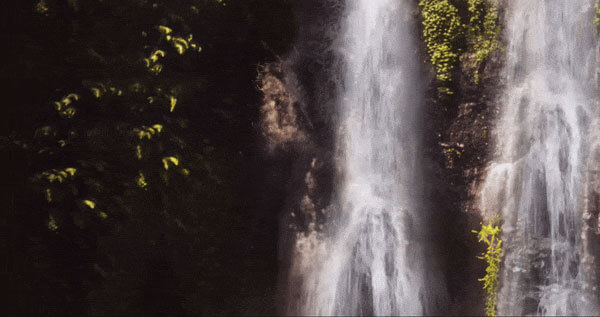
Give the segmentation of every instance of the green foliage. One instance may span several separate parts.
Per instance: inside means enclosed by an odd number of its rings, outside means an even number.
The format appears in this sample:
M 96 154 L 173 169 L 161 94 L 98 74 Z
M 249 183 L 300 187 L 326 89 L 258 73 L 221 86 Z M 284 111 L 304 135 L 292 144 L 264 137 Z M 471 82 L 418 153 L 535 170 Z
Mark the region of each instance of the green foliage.
M 70 93 L 64 97 L 59 101 L 54 101 L 55 108 L 59 114 L 62 118 L 71 119 L 76 114 L 76 109 L 73 104 L 80 99 L 79 95 L 74 93 Z
M 598 27 L 600 27 L 600 0 L 596 0 L 595 5 L 595 15 L 594 24 Z
M 170 112 L 173 112 L 177 103 L 177 98 L 174 96 L 169 96 L 170 106 Z
M 253 288 L 267 288 L 270 281 L 246 273 L 246 263 L 265 272 L 272 271 L 265 251 L 247 253 L 248 218 L 257 189 L 247 189 L 251 169 L 263 168 L 252 150 L 258 147 L 252 122 L 259 96 L 253 84 L 257 65 L 273 58 L 273 52 L 283 52 L 293 34 L 290 5 L 276 0 L 255 0 L 228 2 L 209 0 L 148 1 L 144 0 L 36 0 L 10 2 L 19 8 L 11 11 L 11 44 L 8 50 L 6 97 L 0 136 L 0 147 L 10 160 L 3 167 L 12 184 L 6 193 L 10 249 L 15 250 L 10 260 L 9 300 L 15 300 L 7 315 L 125 316 L 148 315 L 199 315 L 234 314 L 240 293 L 251 294 Z M 246 285 L 238 289 L 220 287 L 235 284 Z
M 487 246 L 487 251 L 478 258 L 486 261 L 487 265 L 486 270 L 486 275 L 478 281 L 483 282 L 483 289 L 487 291 L 486 302 L 486 316 L 496 316 L 497 293 L 498 291 L 499 274 L 501 259 L 503 254 L 502 243 L 503 242 L 500 238 L 501 229 L 498 225 L 498 217 L 496 217 L 489 221 L 487 225 L 482 223 L 480 232 L 473 230 L 479 237 L 479 242 L 484 242 Z
M 473 74 L 475 83 L 479 83 L 479 67 L 487 58 L 493 52 L 502 49 L 503 45 L 501 39 L 501 29 L 498 23 L 499 18 L 498 11 L 498 5 L 497 0 L 469 0 L 469 22 L 466 28 L 466 34 L 469 50 L 475 56 L 475 60 Z
M 440 92 L 448 94 L 452 94 L 451 89 L 447 86 L 452 80 L 451 72 L 454 68 L 458 59 L 459 53 L 457 42 L 463 35 L 464 30 L 460 20 L 457 8 L 448 0 L 421 0 L 419 3 L 423 20 L 423 34 L 429 56 L 436 72 L 436 78 L 441 85 Z
M 44 0 L 40 0 L 36 3 L 35 8 L 35 12 L 41 15 L 47 16 L 48 14 L 49 9 L 47 6 L 46 2 Z
M 124 93 L 123 92 L 122 90 L 115 87 L 109 87 L 107 88 L 103 83 L 99 82 L 94 84 L 97 85 L 93 87 L 89 87 L 91 92 L 94 97 L 99 98 L 103 97 L 105 94 L 109 93 L 113 95 L 120 96 Z
M 139 172 L 139 175 L 136 182 L 139 187 L 142 188 L 146 188 L 148 186 L 148 182 L 147 184 L 144 174 L 141 172 Z
M 193 41 L 193 34 L 188 34 L 186 38 L 180 36 L 176 36 L 172 35 L 173 31 L 172 29 L 166 26 L 161 25 L 157 27 L 161 34 L 166 41 L 171 43 L 172 45 L 180 55 L 184 54 L 189 48 L 198 52 L 201 52 L 202 48 L 197 42 Z
M 56 231 L 58 228 L 55 218 L 51 215 L 50 214 L 47 226 L 50 231 Z
M 61 170 L 57 169 L 51 169 L 53 170 L 43 172 L 35 176 L 39 179 L 45 179 L 49 182 L 52 183 L 56 181 L 60 182 L 61 183 L 66 180 L 75 176 L 76 172 L 76 168 L 69 167 Z
M 90 200 L 83 200 L 83 203 L 89 207 L 90 209 L 94 209 L 96 205 L 95 202 L 94 202 Z
M 152 136 L 160 134 L 162 130 L 163 126 L 160 124 L 155 124 L 151 127 L 145 126 L 143 126 L 139 128 L 134 128 L 133 130 L 140 140 L 142 140 L 146 137 L 149 141 L 152 137 Z M 137 151 L 140 152 L 140 150 Z M 142 155 L 137 155 L 140 156 Z
M 45 113 L 43 126 L 36 130 L 34 139 L 30 141 L 32 160 L 39 172 L 30 179 L 44 204 L 39 206 L 46 214 L 43 228 L 64 241 L 89 241 L 92 245 L 100 242 L 96 239 L 117 228 L 126 227 L 131 222 L 143 226 L 146 234 L 163 232 L 171 225 L 179 229 L 176 219 L 183 225 L 189 225 L 192 217 L 200 216 L 184 207 L 192 191 L 202 200 L 207 194 L 199 194 L 200 183 L 207 188 L 218 188 L 201 167 L 214 168 L 212 156 L 197 157 L 200 147 L 193 152 L 188 149 L 188 139 L 184 141 L 185 111 L 190 105 L 190 96 L 196 88 L 182 80 L 182 76 L 200 56 L 200 46 L 192 34 L 188 21 L 194 21 L 193 13 L 181 4 L 193 4 L 205 10 L 211 7 L 222 9 L 214 0 L 201 3 L 195 0 L 184 0 L 177 4 L 162 3 L 159 8 L 145 1 L 109 1 L 93 0 L 80 7 L 77 0 L 69 1 L 69 6 L 59 6 L 55 0 L 40 1 L 36 9 L 42 13 L 44 25 L 61 24 L 62 20 L 52 20 L 52 16 L 68 16 L 68 24 L 81 28 L 78 32 L 63 34 L 68 40 L 58 47 L 64 48 L 61 58 L 73 64 L 72 68 L 79 70 L 68 74 L 69 80 L 52 83 L 57 93 L 51 97 L 50 107 L 45 102 L 35 111 Z M 96 265 L 107 273 L 128 271 L 120 267 L 112 267 L 98 257 Z M 110 19 L 97 19 L 97 14 L 106 12 L 113 14 L 126 14 L 127 18 L 116 16 Z M 142 245 L 155 237 L 130 238 Z M 196 178 L 189 177 L 191 170 L 197 170 Z M 189 75 L 185 76 L 188 81 L 200 81 Z M 83 245 L 79 251 L 83 255 L 88 246 Z M 185 30 L 185 36 L 177 34 L 178 30 Z M 116 252 L 119 248 L 113 248 L 105 254 Z M 182 162 L 190 163 L 195 166 L 183 166 Z M 132 315 L 125 313 L 114 313 L 118 315 Z M 61 72 L 67 72 L 54 65 Z
M 144 59 L 145 64 L 149 71 L 154 74 L 157 75 L 162 71 L 163 65 L 164 64 L 158 63 L 159 59 L 165 57 L 166 53 L 162 50 L 155 50 L 149 57 Z
M 464 151 L 461 151 L 454 148 L 451 148 L 446 150 L 447 153 L 455 153 L 459 159 L 461 157 Z
M 168 157 L 166 157 L 162 158 L 162 161 L 164 169 L 167 170 L 169 169 L 169 163 L 174 164 L 172 165 L 177 166 L 179 165 L 179 161 L 176 157 L 170 156 Z
M 492 52 L 503 48 L 501 36 L 501 29 L 498 23 L 499 19 L 499 6 L 496 0 L 468 0 L 468 12 L 462 12 L 449 0 L 422 0 L 418 3 L 421 8 L 423 35 L 427 51 L 436 73 L 436 79 L 440 86 L 438 89 L 441 94 L 453 94 L 450 84 L 452 79 L 452 72 L 460 60 L 472 74 L 475 83 L 479 82 L 479 69 L 484 62 Z M 466 17 L 466 24 L 461 23 L 461 17 Z

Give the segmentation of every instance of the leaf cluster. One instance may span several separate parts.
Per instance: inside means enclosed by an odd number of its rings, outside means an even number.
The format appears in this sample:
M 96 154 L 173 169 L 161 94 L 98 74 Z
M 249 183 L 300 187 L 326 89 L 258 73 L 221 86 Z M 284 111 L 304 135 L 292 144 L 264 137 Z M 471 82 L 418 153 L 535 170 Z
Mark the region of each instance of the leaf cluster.
M 11 30 L 3 89 L 6 89 L 0 136 L 0 154 L 9 158 L 2 168 L 12 185 L 3 192 L 8 217 L 5 226 L 11 251 L 8 287 L 11 304 L 8 315 L 112 316 L 193 315 L 233 314 L 243 309 L 247 299 L 273 286 L 276 263 L 269 234 L 277 230 L 269 215 L 275 210 L 273 201 L 265 208 L 260 196 L 263 171 L 271 167 L 260 155 L 256 126 L 260 96 L 255 87 L 256 65 L 270 61 L 290 44 L 294 31 L 291 6 L 287 1 L 257 0 L 226 2 L 219 0 L 11 0 L 7 23 Z M 265 305 L 264 314 L 274 311 L 272 305 Z M 255 274 L 245 274 L 250 266 Z
M 453 95 L 451 87 L 453 72 L 463 52 L 474 55 L 473 75 L 475 83 L 479 83 L 479 69 L 482 64 L 492 52 L 502 48 L 501 35 L 501 30 L 498 23 L 499 17 L 497 0 L 468 0 L 468 6 L 466 12 L 462 12 L 451 0 L 420 0 L 419 5 L 421 12 L 424 38 L 426 49 L 436 73 L 436 79 L 440 86 L 437 90 L 443 94 Z M 461 22 L 466 16 L 466 23 Z
M 497 0 L 469 0 L 469 5 L 468 9 L 470 18 L 469 22 L 466 26 L 467 31 L 466 36 L 469 48 L 475 55 L 474 78 L 475 83 L 479 83 L 479 70 L 480 66 L 493 51 L 504 49 L 501 37 L 501 29 L 498 23 L 499 17 L 499 9 Z
M 598 27 L 600 27 L 600 0 L 596 0 L 595 3 L 594 7 L 595 11 L 595 15 L 594 24 Z
M 463 36 L 463 26 L 461 23 L 458 10 L 449 0 L 421 0 L 419 3 L 421 10 L 423 29 L 423 34 L 427 50 L 436 72 L 436 78 L 443 86 L 452 81 L 451 72 L 455 65 L 459 56 L 459 52 L 457 48 L 457 40 Z M 444 87 L 444 93 L 452 94 L 450 90 Z
M 180 249 L 173 258 L 195 261 L 195 268 L 180 268 L 179 272 L 195 276 L 190 285 L 183 282 L 159 293 L 175 293 L 172 288 L 185 288 L 184 296 L 187 302 L 197 302 L 200 307 L 181 307 L 168 311 L 175 314 L 184 309 L 198 313 L 210 306 L 218 307 L 218 301 L 210 301 L 211 296 L 219 296 L 212 281 L 223 275 L 221 255 L 207 247 L 232 243 L 226 239 L 215 241 L 225 231 L 230 238 L 237 237 L 227 228 L 236 221 L 234 182 L 244 174 L 239 171 L 243 157 L 235 147 L 218 147 L 207 127 L 221 125 L 227 127 L 240 124 L 229 118 L 221 119 L 210 110 L 222 107 L 221 99 L 200 103 L 197 96 L 206 91 L 207 83 L 230 95 L 212 79 L 217 76 L 201 68 L 210 63 L 224 63 L 200 48 L 200 43 L 214 45 L 214 35 L 200 27 L 207 22 L 200 17 L 213 14 L 212 26 L 231 7 L 218 0 L 180 0 L 176 1 L 114 0 L 39 0 L 29 7 L 30 19 L 35 21 L 25 47 L 40 48 L 40 55 L 24 55 L 23 62 L 37 71 L 19 70 L 24 74 L 38 79 L 45 88 L 27 87 L 27 95 L 39 95 L 41 100 L 27 104 L 27 98 L 14 99 L 30 108 L 36 116 L 20 127 L 23 137 L 16 132 L 2 140 L 16 158 L 11 164 L 20 167 L 16 186 L 24 192 L 15 194 L 13 210 L 20 209 L 18 233 L 24 252 L 45 251 L 46 256 L 15 255 L 14 263 L 32 263 L 30 268 L 14 264 L 20 269 L 13 276 L 24 281 L 31 281 L 38 273 L 48 278 L 43 284 L 28 282 L 24 288 L 33 295 L 25 296 L 21 290 L 14 291 L 16 298 L 37 298 L 36 305 L 19 305 L 23 311 L 35 311 L 35 315 L 52 315 L 54 307 L 66 307 L 60 315 L 83 315 L 91 311 L 101 315 L 141 315 L 157 306 L 167 305 L 157 298 L 147 305 L 144 282 L 160 284 L 172 277 L 149 278 L 155 271 L 154 262 L 172 258 L 160 253 L 171 248 L 168 241 L 176 241 Z M 49 285 L 63 285 L 61 290 L 49 292 Z M 195 129 L 189 129 L 191 119 L 200 124 Z M 28 240 L 40 241 L 30 247 Z M 255 92 L 249 79 L 248 90 Z M 205 113 L 205 117 L 189 115 Z M 174 304 L 177 299 L 165 301 Z
M 500 239 L 501 228 L 498 225 L 498 218 L 496 217 L 485 224 L 481 223 L 481 229 L 478 231 L 472 230 L 479 236 L 479 242 L 484 242 L 487 246 L 487 251 L 477 258 L 486 261 L 487 265 L 486 270 L 486 275 L 482 278 L 478 280 L 483 283 L 483 289 L 487 291 L 485 310 L 487 316 L 496 316 L 496 310 L 498 291 L 499 276 L 500 266 L 502 259 L 503 252 L 502 245 L 503 240 Z

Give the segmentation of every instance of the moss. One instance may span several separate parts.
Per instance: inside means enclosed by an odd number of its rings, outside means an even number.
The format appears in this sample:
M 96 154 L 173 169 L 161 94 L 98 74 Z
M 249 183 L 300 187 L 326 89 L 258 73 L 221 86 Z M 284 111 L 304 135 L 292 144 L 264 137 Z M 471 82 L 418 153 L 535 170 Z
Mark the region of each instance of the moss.
M 479 83 L 479 69 L 482 64 L 492 52 L 503 48 L 501 37 L 501 29 L 498 23 L 499 17 L 497 0 L 468 0 L 469 22 L 466 28 L 466 38 L 469 50 L 474 56 L 475 60 L 473 70 L 473 75 L 475 83 Z
M 600 0 L 596 0 L 595 3 L 595 15 L 594 24 L 598 27 L 600 27 Z
M 451 72 L 454 68 L 458 60 L 459 52 L 457 45 L 458 40 L 462 38 L 464 33 L 464 28 L 460 21 L 458 10 L 454 5 L 447 0 L 421 0 L 419 4 L 422 16 L 423 32 L 426 48 L 436 72 L 436 78 L 441 86 L 440 91 L 449 94 L 453 94 L 448 86 L 452 79 Z
M 501 231 L 500 227 L 498 225 L 498 216 L 489 221 L 487 225 L 481 224 L 482 226 L 481 231 L 472 231 L 479 235 L 479 242 L 485 242 L 488 247 L 486 253 L 484 253 L 478 258 L 486 261 L 487 265 L 486 270 L 486 275 L 478 281 L 483 282 L 483 289 L 487 291 L 486 300 L 486 304 L 485 308 L 487 316 L 496 316 L 496 311 L 499 275 L 500 264 L 503 253 L 502 244 L 503 241 L 499 238 Z
M 468 0 L 468 8 L 461 11 L 449 0 L 420 0 L 419 5 L 421 12 L 424 38 L 426 49 L 436 73 L 436 78 L 440 86 L 439 91 L 446 94 L 453 94 L 450 85 L 452 78 L 452 72 L 459 60 L 459 56 L 465 72 L 472 74 L 475 83 L 479 83 L 479 70 L 481 66 L 492 52 L 503 48 L 501 36 L 501 29 L 498 23 L 499 19 L 499 6 L 497 0 Z M 461 17 L 463 17 L 466 24 L 461 23 Z

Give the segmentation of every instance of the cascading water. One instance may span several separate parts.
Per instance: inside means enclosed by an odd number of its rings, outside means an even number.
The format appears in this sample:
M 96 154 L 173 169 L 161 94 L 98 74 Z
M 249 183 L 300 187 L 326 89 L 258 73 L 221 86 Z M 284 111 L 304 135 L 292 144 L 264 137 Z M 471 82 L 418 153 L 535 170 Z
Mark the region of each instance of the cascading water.
M 592 0 L 549 1 L 511 0 L 508 4 L 507 39 L 507 58 L 504 73 L 506 84 L 500 103 L 502 110 L 494 134 L 497 145 L 494 162 L 488 170 L 481 192 L 481 208 L 488 217 L 499 212 L 503 219 L 503 237 L 505 241 L 505 256 L 497 312 L 502 315 L 538 314 L 543 315 L 600 315 L 584 261 L 587 256 L 583 240 L 583 214 L 588 150 L 598 112 L 596 100 L 596 35 Z
M 336 215 L 330 217 L 323 230 L 316 232 L 314 222 L 310 227 L 313 231 L 299 234 L 292 271 L 301 278 L 299 296 L 289 300 L 297 303 L 290 313 L 306 315 L 414 315 L 432 313 L 441 289 L 439 275 L 426 271 L 431 258 L 427 259 L 427 235 L 424 220 L 427 216 L 422 201 L 419 167 L 419 130 L 421 126 L 419 118 L 418 60 L 414 36 L 414 1 L 382 0 L 353 0 L 347 2 L 343 25 L 337 50 L 344 64 L 338 98 L 338 113 L 340 125 L 337 140 L 339 183 L 336 190 L 338 199 Z

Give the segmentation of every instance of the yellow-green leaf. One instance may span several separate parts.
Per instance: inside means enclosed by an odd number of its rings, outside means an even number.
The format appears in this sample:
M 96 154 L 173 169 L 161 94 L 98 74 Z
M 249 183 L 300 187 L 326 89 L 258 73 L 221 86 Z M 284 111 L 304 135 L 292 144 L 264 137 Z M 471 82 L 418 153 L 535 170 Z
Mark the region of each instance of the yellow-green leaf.
M 145 177 L 143 173 L 141 172 L 139 172 L 139 175 L 137 179 L 137 185 L 142 188 L 145 188 L 148 184 L 145 179 Z
M 182 55 L 184 52 L 184 46 L 178 43 L 174 43 L 174 46 L 179 54 Z
M 170 96 L 170 112 L 174 112 L 173 111 L 177 102 L 177 98 L 173 96 Z
M 165 35 L 167 35 L 171 33 L 172 33 L 172 29 L 166 26 L 160 25 L 158 27 L 159 32 Z
M 163 165 L 166 171 L 169 167 L 169 162 L 174 163 L 172 164 L 176 166 L 179 164 L 179 160 L 176 157 L 170 156 L 169 157 L 165 157 L 162 159 Z
M 79 95 L 74 93 L 70 93 L 72 94 L 68 94 L 66 97 L 66 98 L 71 99 L 79 100 Z
M 137 156 L 138 160 L 141 160 L 142 158 L 142 150 L 141 145 L 137 145 L 136 148 L 136 158 Z
M 48 229 L 52 231 L 56 231 L 58 228 L 58 226 L 53 216 L 51 215 L 50 215 L 48 223 Z
M 52 201 L 52 194 L 50 189 L 48 188 L 46 188 L 45 192 L 47 201 L 50 202 Z
M 95 202 L 94 202 L 90 200 L 83 200 L 83 203 L 89 207 L 89 208 L 94 209 L 96 205 Z
M 150 72 L 156 75 L 158 75 L 162 70 L 162 66 L 161 64 L 157 64 L 153 66 L 150 70 Z
M 182 55 L 189 47 L 189 45 L 186 40 L 180 37 L 177 37 L 172 40 L 174 46 L 180 55 Z

